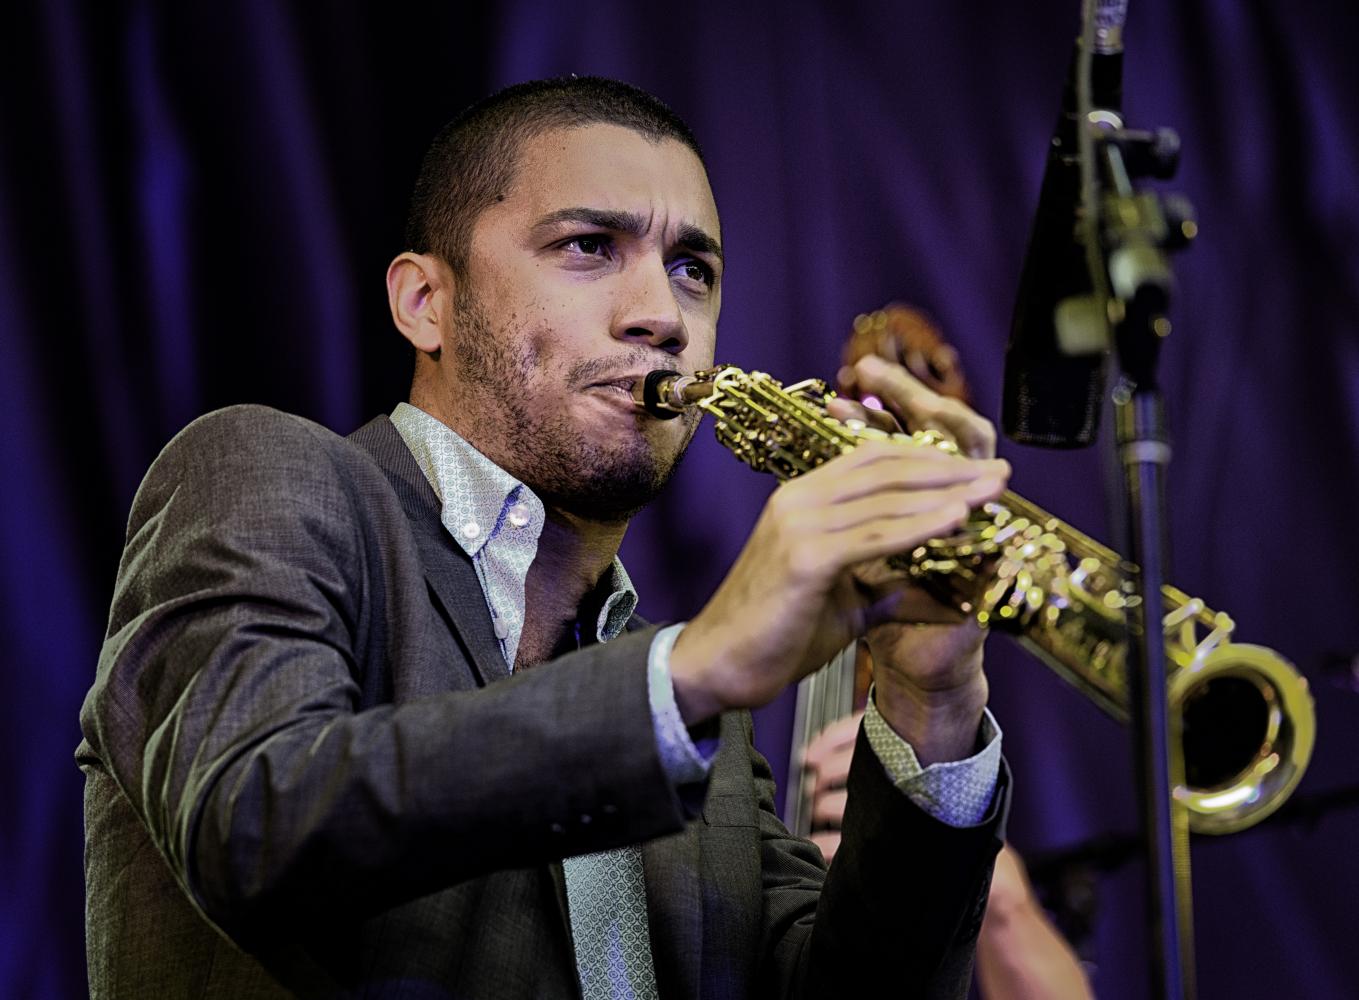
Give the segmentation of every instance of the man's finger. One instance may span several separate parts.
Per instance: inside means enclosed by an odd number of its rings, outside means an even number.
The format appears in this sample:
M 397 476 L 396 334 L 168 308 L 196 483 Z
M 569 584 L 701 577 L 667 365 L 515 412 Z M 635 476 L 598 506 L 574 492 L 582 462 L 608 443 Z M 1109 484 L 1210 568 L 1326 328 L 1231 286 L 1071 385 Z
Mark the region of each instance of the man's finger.
M 839 829 L 842 824 L 842 820 L 848 797 L 847 793 L 843 790 L 828 790 L 818 795 L 813 802 L 812 815 L 812 827 L 823 826 Z
M 775 494 L 782 493 L 785 503 L 838 503 L 886 491 L 944 488 L 985 479 L 1008 479 L 1011 469 L 1006 461 L 993 459 L 961 459 L 935 449 L 899 442 L 869 441 L 800 477 L 783 484 Z
M 901 367 L 874 356 L 866 356 L 855 364 L 855 388 L 860 396 L 870 393 L 876 396 L 912 430 L 935 430 L 952 438 L 966 454 L 976 457 L 988 457 L 995 452 L 995 432 L 990 422 L 961 403 L 935 393 Z
M 857 738 L 858 726 L 862 716 L 862 711 L 832 722 L 823 729 L 813 738 L 804 751 L 803 759 L 804 767 L 811 769 L 818 769 L 833 755 L 848 747 L 852 750 Z
M 858 733 L 863 716 L 863 711 L 857 711 L 851 715 L 835 721 L 826 726 L 821 735 L 827 739 L 831 745 L 837 748 L 847 746 L 852 747 L 857 740 Z
M 845 787 L 853 755 L 853 744 L 839 747 L 832 751 L 822 753 L 815 766 L 808 766 L 806 770 L 807 791 L 814 797 L 828 790 Z
M 823 856 L 828 864 L 832 861 L 841 843 L 841 834 L 837 831 L 819 831 L 812 834 L 809 839 L 820 849 Z
M 805 530 L 823 533 L 837 533 L 852 530 L 871 523 L 884 522 L 923 513 L 961 502 L 971 509 L 992 498 L 999 492 L 1001 480 L 997 477 L 985 477 L 967 483 L 941 488 L 915 489 L 891 489 L 835 503 L 805 515 Z
M 880 408 L 872 408 L 861 402 L 841 397 L 837 397 L 828 401 L 827 410 L 832 417 L 843 422 L 856 420 L 885 433 L 900 433 L 903 428 L 892 414 Z

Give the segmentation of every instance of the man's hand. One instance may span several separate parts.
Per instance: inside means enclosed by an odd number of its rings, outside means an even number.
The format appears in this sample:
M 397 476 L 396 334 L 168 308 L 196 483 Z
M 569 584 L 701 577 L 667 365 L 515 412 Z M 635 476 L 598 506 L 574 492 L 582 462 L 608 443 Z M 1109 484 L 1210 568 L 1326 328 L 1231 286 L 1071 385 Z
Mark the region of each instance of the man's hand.
M 739 558 L 715 595 L 681 635 L 670 657 L 677 701 L 686 722 L 691 724 L 727 708 L 760 706 L 821 664 L 853 638 L 866 635 L 875 656 L 880 711 L 897 732 L 913 744 L 922 764 L 970 755 L 987 692 L 980 666 L 981 631 L 913 585 L 905 574 L 888 570 L 884 560 L 958 527 L 971 509 L 999 495 L 1010 472 L 1007 463 L 993 459 L 995 432 L 989 423 L 964 405 L 932 392 L 898 365 L 870 355 L 841 371 L 842 389 L 860 397 L 871 395 L 885 408 L 877 413 L 849 398 L 832 401 L 832 416 L 867 420 L 890 429 L 934 429 L 956 440 L 966 457 L 889 441 L 866 441 L 851 452 L 777 488 Z M 954 626 L 943 630 L 919 629 L 920 623 Z
M 943 626 L 901 624 L 911 620 L 898 614 L 866 634 L 875 667 L 875 702 L 889 724 L 913 746 L 922 765 L 965 757 L 973 751 L 977 724 L 987 699 L 987 684 L 981 669 L 981 647 L 986 633 L 960 615 L 948 618 L 941 612 L 927 620 L 962 622 Z M 993 459 L 997 439 L 993 425 L 960 401 L 934 393 L 899 365 L 867 354 L 840 370 L 840 391 L 848 397 L 876 400 L 883 409 L 877 411 L 847 397 L 834 403 L 831 412 L 842 419 L 858 417 L 886 430 L 934 430 L 955 442 L 961 451 L 975 459 Z M 876 593 L 906 593 L 910 583 L 880 564 L 861 569 L 860 582 Z
M 932 449 L 905 447 L 898 442 L 869 441 L 809 473 L 780 485 L 773 493 L 741 554 L 713 597 L 679 637 L 670 657 L 677 702 L 686 722 L 692 724 L 728 708 L 762 706 L 787 686 L 823 664 L 850 640 L 887 621 L 957 622 L 959 616 L 911 587 L 868 588 L 852 570 L 907 551 L 928 538 L 949 533 L 964 521 L 969 510 L 999 495 L 1010 470 L 1004 461 L 963 458 Z
M 1088 976 L 1072 946 L 1044 911 L 1028 878 L 1022 858 L 1007 843 L 996 859 L 988 904 L 977 945 L 977 978 L 983 1000 L 1044 1000 L 1051 997 L 1066 1000 L 1090 1000 L 1094 995 Z
M 899 365 L 874 355 L 867 355 L 841 368 L 838 374 L 840 397 L 831 403 L 830 412 L 839 419 L 856 417 L 888 431 L 904 429 L 909 431 L 934 430 L 953 440 L 964 454 L 974 458 L 993 458 L 995 453 L 996 437 L 994 426 L 961 401 L 935 393 Z M 877 401 L 881 407 L 864 405 L 857 400 Z

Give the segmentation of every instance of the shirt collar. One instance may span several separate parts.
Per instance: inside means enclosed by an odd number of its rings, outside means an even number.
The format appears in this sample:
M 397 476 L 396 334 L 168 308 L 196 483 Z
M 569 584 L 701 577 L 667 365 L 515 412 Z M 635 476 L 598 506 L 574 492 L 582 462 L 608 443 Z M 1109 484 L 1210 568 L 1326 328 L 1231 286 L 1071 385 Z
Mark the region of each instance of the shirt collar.
M 441 522 L 469 556 L 475 556 L 494 534 L 507 505 L 517 502 L 525 503 L 531 512 L 541 511 L 542 504 L 535 494 L 509 473 L 502 469 L 441 421 L 413 405 L 403 402 L 391 413 L 391 419 L 441 502 Z M 534 517 L 536 521 L 541 531 L 541 517 Z
M 615 557 L 604 584 L 610 593 L 602 607 L 597 623 L 597 639 L 601 642 L 609 641 L 618 636 L 625 628 L 638 605 L 638 595 L 620 559 Z
M 444 423 L 410 403 L 402 402 L 395 408 L 390 417 L 440 501 L 442 524 L 469 556 L 475 557 L 495 534 L 507 509 L 522 503 L 541 532 L 543 502 L 528 487 L 490 460 Z M 620 559 L 615 558 L 601 586 L 609 593 L 603 604 L 596 625 L 598 642 L 610 641 L 621 633 L 637 607 L 638 595 Z

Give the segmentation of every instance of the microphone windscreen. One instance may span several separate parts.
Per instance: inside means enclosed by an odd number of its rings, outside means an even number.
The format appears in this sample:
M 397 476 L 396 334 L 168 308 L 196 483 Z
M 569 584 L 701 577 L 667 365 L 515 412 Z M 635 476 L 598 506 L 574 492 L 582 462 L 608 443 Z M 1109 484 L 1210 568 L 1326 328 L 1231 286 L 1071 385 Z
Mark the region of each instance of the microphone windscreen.
M 1002 410 L 1002 428 L 1007 438 L 1022 444 L 1051 448 L 1073 448 L 1089 446 L 1095 439 L 1103 404 L 1105 359 L 1103 355 L 1067 356 L 1056 354 L 1041 358 L 1027 357 L 1022 364 L 1012 362 L 1007 351 Z

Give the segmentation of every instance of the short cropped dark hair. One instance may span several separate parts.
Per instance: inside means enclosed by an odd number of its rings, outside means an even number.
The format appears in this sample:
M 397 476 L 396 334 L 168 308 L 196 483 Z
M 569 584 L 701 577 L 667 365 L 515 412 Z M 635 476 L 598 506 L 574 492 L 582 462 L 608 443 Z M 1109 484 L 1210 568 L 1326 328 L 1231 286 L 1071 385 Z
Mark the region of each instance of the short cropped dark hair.
M 441 129 L 424 157 L 411 200 L 405 232 L 408 250 L 438 255 L 456 271 L 465 269 L 474 225 L 481 212 L 502 196 L 513 181 L 523 142 L 550 130 L 608 123 L 630 129 L 655 142 L 670 138 L 684 144 L 703 161 L 703 153 L 689 127 L 661 101 L 632 85 L 600 77 L 576 76 L 514 84 L 472 105 Z

